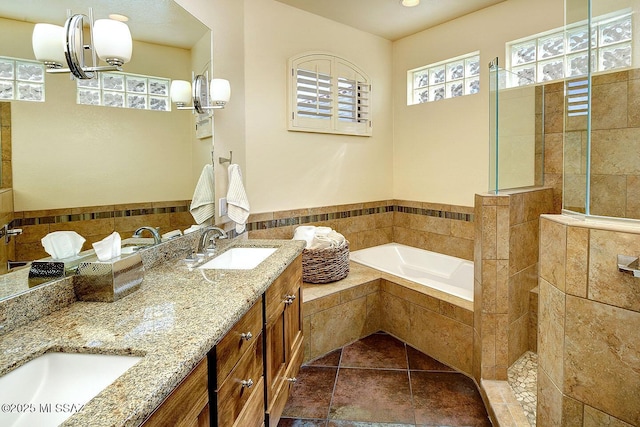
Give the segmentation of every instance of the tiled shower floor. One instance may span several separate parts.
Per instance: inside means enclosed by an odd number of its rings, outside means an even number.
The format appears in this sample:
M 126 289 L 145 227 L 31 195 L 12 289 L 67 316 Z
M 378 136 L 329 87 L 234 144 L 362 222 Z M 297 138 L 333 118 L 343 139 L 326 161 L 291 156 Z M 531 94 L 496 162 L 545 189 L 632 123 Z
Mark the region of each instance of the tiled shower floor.
M 537 354 L 530 351 L 528 351 L 509 368 L 508 373 L 508 382 L 514 392 L 516 398 L 522 406 L 526 417 L 532 427 L 536 426 L 537 385 L 537 362 L 538 364 Z
M 466 376 L 431 358 L 387 334 L 376 333 L 344 347 L 302 367 L 285 408 L 279 427 L 405 427 L 458 426 L 491 427 L 490 421 L 480 395 L 473 381 Z

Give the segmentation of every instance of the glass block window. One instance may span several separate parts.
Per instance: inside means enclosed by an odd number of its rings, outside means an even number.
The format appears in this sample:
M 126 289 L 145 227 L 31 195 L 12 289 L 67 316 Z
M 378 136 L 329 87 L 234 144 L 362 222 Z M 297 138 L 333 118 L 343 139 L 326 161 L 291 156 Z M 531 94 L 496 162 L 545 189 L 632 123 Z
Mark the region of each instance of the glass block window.
M 289 131 L 329 133 L 363 136 L 372 135 L 371 108 L 371 84 L 366 74 L 353 64 L 344 59 L 329 54 L 305 53 L 289 59 Z
M 23 59 L 4 57 L 0 56 L 0 100 L 12 100 L 38 102 L 45 102 L 45 81 L 44 77 L 45 71 L 44 65 L 40 62 Z
M 408 71 L 408 96 L 407 105 L 411 105 L 451 98 L 478 93 L 480 88 L 480 66 L 479 51 L 426 66 Z
M 77 103 L 85 105 L 96 105 L 122 108 L 143 109 L 157 111 L 170 111 L 171 107 L 169 89 L 171 80 L 163 78 L 117 72 L 111 73 L 103 72 L 95 79 L 77 80 Z
M 632 66 L 632 16 L 628 12 L 611 17 L 594 19 L 590 31 L 587 23 L 579 24 L 532 37 L 507 44 L 507 67 L 513 73 L 506 85 L 513 87 L 587 75 L 590 62 L 592 72 L 608 71 Z M 592 49 L 589 57 L 589 48 Z

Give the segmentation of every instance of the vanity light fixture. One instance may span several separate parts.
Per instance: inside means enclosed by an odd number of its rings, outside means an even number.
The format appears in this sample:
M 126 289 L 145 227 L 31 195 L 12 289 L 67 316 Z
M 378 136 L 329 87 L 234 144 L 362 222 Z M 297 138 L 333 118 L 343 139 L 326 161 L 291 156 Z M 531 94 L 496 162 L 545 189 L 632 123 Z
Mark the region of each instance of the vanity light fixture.
M 32 37 L 32 43 L 35 56 L 40 61 L 44 62 L 48 73 L 70 73 L 78 79 L 90 79 L 96 77 L 98 72 L 105 71 L 122 71 L 122 65 L 130 61 L 132 52 L 132 40 L 130 31 L 127 25 L 123 22 L 111 19 L 99 19 L 94 22 L 92 9 L 90 7 L 88 16 L 83 14 L 72 14 L 68 10 L 68 18 L 63 27 L 50 24 L 36 24 Z M 83 29 L 85 24 L 89 26 L 90 43 L 85 45 Z M 87 67 L 85 59 L 85 50 L 91 51 L 91 65 Z M 98 58 L 110 65 L 104 66 L 98 66 Z M 64 63 L 69 68 L 62 68 Z
M 401 3 L 403 6 L 408 7 L 413 7 L 419 5 L 420 1 L 421 0 L 402 0 Z
M 208 76 L 208 71 L 203 75 L 192 75 L 192 84 L 184 80 L 173 80 L 170 87 L 171 99 L 179 110 L 192 110 L 199 114 L 203 114 L 208 110 L 224 108 L 230 97 L 230 84 L 228 80 L 215 78 L 209 81 Z M 193 106 L 187 106 L 190 102 Z

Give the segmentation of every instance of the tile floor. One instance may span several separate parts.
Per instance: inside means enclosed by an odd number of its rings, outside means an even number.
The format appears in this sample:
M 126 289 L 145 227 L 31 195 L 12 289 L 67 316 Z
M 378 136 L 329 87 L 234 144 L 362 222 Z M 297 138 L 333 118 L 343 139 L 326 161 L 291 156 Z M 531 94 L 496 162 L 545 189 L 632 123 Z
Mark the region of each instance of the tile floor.
M 294 386 L 278 427 L 413 427 L 451 426 L 462 427 L 491 427 L 490 422 L 479 392 L 471 379 L 385 333 L 376 333 L 303 366 Z
M 523 407 L 524 413 L 532 427 L 536 426 L 537 387 L 537 369 L 538 359 L 537 354 L 527 350 L 508 370 L 508 383 L 513 390 L 516 398 Z

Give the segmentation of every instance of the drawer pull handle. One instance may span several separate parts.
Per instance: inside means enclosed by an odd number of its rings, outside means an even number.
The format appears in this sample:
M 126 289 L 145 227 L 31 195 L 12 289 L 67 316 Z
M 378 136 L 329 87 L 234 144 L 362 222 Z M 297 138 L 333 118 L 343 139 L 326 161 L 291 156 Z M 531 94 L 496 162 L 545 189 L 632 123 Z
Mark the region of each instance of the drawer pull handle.
M 249 380 L 242 380 L 241 383 L 242 387 L 245 388 L 251 388 L 254 384 L 253 380 L 251 379 L 247 379 Z
M 243 333 L 240 335 L 241 339 L 248 341 L 252 339 L 253 337 L 252 333 L 250 332 L 245 332 L 247 333 Z
M 297 382 L 297 378 L 295 377 L 291 377 L 293 378 L 286 378 L 287 381 L 291 383 L 295 383 Z

